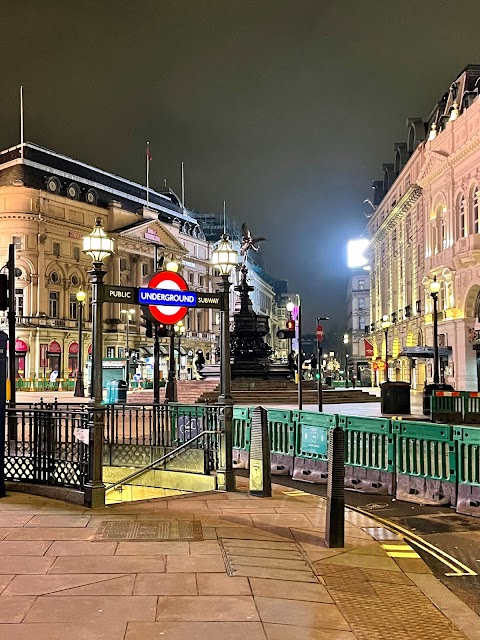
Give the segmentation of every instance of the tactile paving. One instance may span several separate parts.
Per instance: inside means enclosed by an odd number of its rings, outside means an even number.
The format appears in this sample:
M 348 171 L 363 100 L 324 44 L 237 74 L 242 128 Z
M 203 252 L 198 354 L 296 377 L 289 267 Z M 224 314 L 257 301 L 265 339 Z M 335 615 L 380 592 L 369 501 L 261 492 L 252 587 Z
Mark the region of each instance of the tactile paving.
M 97 541 L 107 540 L 112 541 L 122 541 L 126 540 L 133 541 L 160 541 L 164 540 L 173 541 L 198 541 L 203 540 L 203 533 L 200 521 L 176 520 L 169 520 L 165 521 L 146 521 L 142 522 L 120 521 L 107 521 L 102 524 L 97 531 L 94 539 Z

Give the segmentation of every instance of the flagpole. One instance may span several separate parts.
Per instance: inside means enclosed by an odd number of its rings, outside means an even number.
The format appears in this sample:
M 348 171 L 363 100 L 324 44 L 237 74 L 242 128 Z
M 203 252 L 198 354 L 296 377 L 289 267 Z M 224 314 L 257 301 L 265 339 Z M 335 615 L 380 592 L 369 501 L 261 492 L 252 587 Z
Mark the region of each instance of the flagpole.
M 146 163 L 146 180 L 147 210 L 149 207 L 149 169 L 150 157 L 149 142 L 147 142 Z
M 182 198 L 182 208 L 184 212 L 185 210 L 185 188 L 184 169 L 184 162 L 182 162 L 181 165 L 181 178 Z
M 20 156 L 23 160 L 24 154 L 24 118 L 23 95 L 23 86 L 20 86 Z

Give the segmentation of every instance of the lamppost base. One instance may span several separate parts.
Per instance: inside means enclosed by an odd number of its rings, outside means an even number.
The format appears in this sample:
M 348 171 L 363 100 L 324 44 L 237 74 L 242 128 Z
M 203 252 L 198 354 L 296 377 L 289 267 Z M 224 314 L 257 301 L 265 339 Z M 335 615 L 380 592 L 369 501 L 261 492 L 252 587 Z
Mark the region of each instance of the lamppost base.
M 218 469 L 217 474 L 217 489 L 221 491 L 235 491 L 236 487 L 235 476 L 233 470 Z
M 104 483 L 92 485 L 88 484 L 84 486 L 84 505 L 89 508 L 99 508 L 105 506 L 105 491 L 106 489 Z
M 74 397 L 85 397 L 85 393 L 84 384 L 82 379 L 77 378 L 75 382 L 74 393 Z

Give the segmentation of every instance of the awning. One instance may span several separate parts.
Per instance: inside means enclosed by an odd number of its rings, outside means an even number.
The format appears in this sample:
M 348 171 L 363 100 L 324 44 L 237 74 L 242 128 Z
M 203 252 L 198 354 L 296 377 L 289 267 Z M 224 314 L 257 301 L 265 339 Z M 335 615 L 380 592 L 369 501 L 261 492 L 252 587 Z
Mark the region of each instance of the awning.
M 140 347 L 144 353 L 144 355 L 148 357 L 152 357 L 153 355 L 153 347 L 140 345 Z
M 426 346 L 412 346 L 410 347 L 405 347 L 399 355 L 399 356 L 403 356 L 417 358 L 434 358 L 434 347 Z M 450 356 L 452 353 L 452 346 L 446 347 L 439 347 L 438 352 L 439 356 L 446 357 Z

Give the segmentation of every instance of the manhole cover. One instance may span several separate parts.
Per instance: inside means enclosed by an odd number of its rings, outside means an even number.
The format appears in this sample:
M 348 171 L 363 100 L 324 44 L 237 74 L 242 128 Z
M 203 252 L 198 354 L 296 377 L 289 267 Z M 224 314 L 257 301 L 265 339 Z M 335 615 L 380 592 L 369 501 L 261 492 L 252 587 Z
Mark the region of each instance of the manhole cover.
M 97 531 L 94 540 L 99 541 L 107 540 L 112 541 L 122 541 L 126 540 L 137 541 L 159 541 L 166 540 L 189 541 L 191 540 L 196 541 L 203 540 L 203 534 L 200 521 L 172 520 L 165 521 L 145 522 L 115 521 L 105 521 Z

